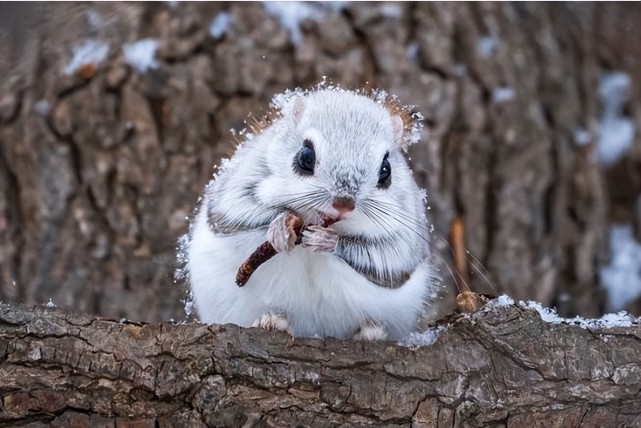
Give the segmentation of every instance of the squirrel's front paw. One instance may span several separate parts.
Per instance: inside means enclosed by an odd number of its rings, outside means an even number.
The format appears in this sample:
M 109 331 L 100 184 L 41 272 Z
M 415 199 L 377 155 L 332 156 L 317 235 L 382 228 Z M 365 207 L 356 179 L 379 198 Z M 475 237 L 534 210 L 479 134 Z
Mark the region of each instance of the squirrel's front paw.
M 296 227 L 300 227 L 302 220 L 298 215 L 291 211 L 287 211 L 280 214 L 272 221 L 267 232 L 267 239 L 272 245 L 277 252 L 289 252 L 295 245 L 297 238 Z
M 338 234 L 332 229 L 314 225 L 305 229 L 302 234 L 301 245 L 318 252 L 333 252 L 336 248 L 338 241 Z
M 257 327 L 262 328 L 268 330 L 273 330 L 288 331 L 289 326 L 287 318 L 283 314 L 273 313 L 267 313 L 258 318 L 252 325 L 252 327 Z

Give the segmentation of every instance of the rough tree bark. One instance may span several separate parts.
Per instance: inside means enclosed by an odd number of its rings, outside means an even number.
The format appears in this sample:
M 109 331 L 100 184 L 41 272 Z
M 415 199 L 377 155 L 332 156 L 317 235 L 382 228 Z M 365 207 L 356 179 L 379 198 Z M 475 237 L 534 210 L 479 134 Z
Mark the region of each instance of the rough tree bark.
M 596 268 L 603 258 L 608 218 L 632 222 L 634 201 L 641 192 L 641 132 L 628 156 L 606 175 L 593 160 L 601 112 L 598 85 L 601 72 L 624 71 L 632 78 L 634 95 L 621 108 L 641 130 L 641 60 L 639 56 L 641 11 L 639 4 L 556 4 L 348 3 L 338 12 L 316 3 L 316 18 L 301 23 L 299 41 L 260 3 L 212 3 L 186 4 L 158 3 L 0 5 L 0 261 L 0 297 L 6 301 L 41 304 L 51 298 L 58 306 L 104 315 L 150 321 L 181 317 L 182 288 L 172 285 L 175 241 L 187 228 L 186 220 L 219 158 L 231 150 L 229 128 L 242 128 L 246 114 L 264 108 L 273 94 L 292 87 L 316 83 L 325 75 L 345 86 L 377 85 L 420 107 L 430 128 L 424 143 L 412 148 L 411 156 L 418 179 L 428 189 L 437 248 L 454 223 L 462 227 L 464 246 L 471 251 L 470 264 L 486 266 L 492 290 L 556 305 L 563 314 L 599 315 L 604 308 Z M 122 45 L 144 38 L 158 39 L 157 66 L 145 72 L 137 71 L 124 62 Z M 105 61 L 70 75 L 64 72 L 74 53 L 89 38 L 110 45 Z M 229 13 L 230 27 L 215 37 L 208 33 L 208 25 L 221 12 Z M 471 276 L 472 285 L 479 291 L 488 291 L 482 275 Z M 575 144 L 576 131 L 589 140 L 587 145 Z
M 182 288 L 173 285 L 174 246 L 215 163 L 231 150 L 229 128 L 243 128 L 245 116 L 266 106 L 271 95 L 291 87 L 315 84 L 325 75 L 345 86 L 377 85 L 420 107 L 430 128 L 424 144 L 412 148 L 411 157 L 419 182 L 428 188 L 437 235 L 446 236 L 454 224 L 462 227 L 464 244 L 485 268 L 495 291 L 555 304 L 565 314 L 599 315 L 603 308 L 596 275 L 609 219 L 636 223 L 641 232 L 641 138 L 621 162 L 604 172 L 593 160 L 601 111 L 598 89 L 600 73 L 620 70 L 631 76 L 633 93 L 621 110 L 641 130 L 640 4 L 551 4 L 351 3 L 336 11 L 316 3 L 316 17 L 301 24 L 299 41 L 261 3 L 148 4 L 0 5 L 0 300 L 31 303 L 52 300 L 62 308 L 145 321 L 180 318 Z M 640 426 L 641 336 L 638 326 L 605 330 L 543 324 L 535 312 L 505 307 L 451 320 L 433 345 L 412 349 L 391 344 L 288 339 L 288 335 L 227 326 L 122 323 L 0 304 L 0 424 L 5 426 L 51 424 L 59 426 L 276 425 L 300 423 L 306 425 L 529 426 L 544 417 L 547 426 Z M 157 67 L 141 73 L 125 63 L 122 45 L 145 38 L 158 39 Z M 65 70 L 75 52 L 88 39 L 109 44 L 106 60 L 68 75 Z M 208 34 L 208 26 L 221 11 L 229 13 L 231 25 L 218 37 Z M 485 287 L 478 275 L 470 277 L 477 291 Z M 576 145 L 576 131 L 588 142 Z
M 413 426 L 417 427 L 486 426 L 538 426 L 543 420 L 546 427 L 632 427 L 641 425 L 641 326 L 584 329 L 576 326 L 544 323 L 536 311 L 512 305 L 486 308 L 472 315 L 452 316 L 442 321 L 434 344 L 411 348 L 385 342 L 380 343 L 313 339 L 292 339 L 287 333 L 197 324 L 145 324 L 121 322 L 1 304 L 0 315 L 0 426 L 116 426 L 120 427 L 189 426 Z

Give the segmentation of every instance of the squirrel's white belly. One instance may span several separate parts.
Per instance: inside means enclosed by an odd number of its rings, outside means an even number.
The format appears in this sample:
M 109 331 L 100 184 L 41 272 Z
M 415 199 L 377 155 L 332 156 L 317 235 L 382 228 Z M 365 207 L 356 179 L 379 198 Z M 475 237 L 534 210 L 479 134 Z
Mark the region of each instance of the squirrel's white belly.
M 249 255 L 266 239 L 264 230 L 246 232 L 232 236 L 214 235 L 209 229 L 203 211 L 198 216 L 189 251 L 189 264 L 190 278 L 200 318 L 205 323 L 233 323 L 247 327 L 263 315 L 269 313 L 282 313 L 287 317 L 290 330 L 295 336 L 312 337 L 312 336 L 346 338 L 352 337 L 365 320 L 376 321 L 385 325 L 391 339 L 398 339 L 408 334 L 413 327 L 425 299 L 429 281 L 429 269 L 427 264 L 419 266 L 410 278 L 402 287 L 395 289 L 382 287 L 372 283 L 334 255 L 315 252 L 298 246 L 286 254 L 278 254 L 258 268 L 244 287 L 238 287 L 235 283 L 236 272 Z

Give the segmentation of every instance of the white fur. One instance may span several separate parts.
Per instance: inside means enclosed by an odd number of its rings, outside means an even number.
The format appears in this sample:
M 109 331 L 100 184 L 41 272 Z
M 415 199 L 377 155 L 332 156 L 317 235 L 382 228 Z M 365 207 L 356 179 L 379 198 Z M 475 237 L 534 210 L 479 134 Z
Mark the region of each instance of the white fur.
M 427 228 L 421 194 L 399 149 L 398 120 L 392 118 L 382 106 L 369 99 L 347 92 L 319 91 L 295 99 L 283 109 L 283 118 L 259 135 L 246 142 L 207 189 L 201 206 L 192 226 L 188 252 L 188 271 L 197 309 L 202 321 L 208 323 L 233 323 L 243 326 L 259 325 L 267 314 L 278 314 L 284 317 L 287 328 L 293 335 L 350 338 L 370 325 L 378 325 L 378 331 L 360 335 L 367 339 L 402 339 L 412 330 L 428 296 L 435 288 L 428 257 Z M 257 269 L 243 288 L 235 284 L 237 270 L 252 252 L 267 239 L 268 226 L 293 196 L 315 191 L 321 196 L 314 205 L 297 207 L 297 211 L 309 224 L 320 224 L 319 215 L 337 215 L 331 205 L 332 197 L 348 195 L 356 200 L 356 209 L 332 226 L 339 236 L 357 235 L 390 241 L 390 245 L 349 252 L 350 256 L 363 263 L 372 263 L 378 271 L 410 271 L 412 275 L 401 287 L 393 288 L 375 284 L 333 253 L 330 246 L 321 246 L 325 253 L 298 245 L 288 252 L 278 254 Z M 316 167 L 313 176 L 303 177 L 294 173 L 291 161 L 305 139 L 313 140 L 316 156 Z M 384 203 L 390 213 L 384 218 L 385 228 L 364 214 L 363 208 L 367 201 Z M 378 168 L 387 151 L 392 169 L 392 183 L 389 189 L 377 188 Z M 207 221 L 211 212 L 217 213 L 235 224 L 260 223 L 257 227 L 240 228 L 228 232 Z M 316 242 L 309 232 L 305 234 L 309 242 Z M 255 189 L 253 196 L 247 196 L 247 188 Z
M 313 336 L 345 338 L 351 338 L 366 320 L 375 319 L 387 327 L 390 339 L 399 339 L 408 335 L 414 326 L 425 300 L 431 278 L 427 263 L 420 267 L 404 285 L 397 289 L 384 288 L 371 283 L 344 262 L 329 254 L 317 253 L 298 246 L 290 253 L 277 255 L 258 269 L 243 288 L 234 284 L 238 268 L 244 261 L 266 238 L 265 230 L 243 233 L 236 236 L 216 236 L 210 231 L 206 221 L 205 213 L 202 209 L 198 215 L 189 252 L 189 267 L 196 306 L 201 320 L 206 323 L 232 323 L 248 327 L 266 313 L 277 312 L 286 314 L 290 330 L 294 336 L 309 337 Z

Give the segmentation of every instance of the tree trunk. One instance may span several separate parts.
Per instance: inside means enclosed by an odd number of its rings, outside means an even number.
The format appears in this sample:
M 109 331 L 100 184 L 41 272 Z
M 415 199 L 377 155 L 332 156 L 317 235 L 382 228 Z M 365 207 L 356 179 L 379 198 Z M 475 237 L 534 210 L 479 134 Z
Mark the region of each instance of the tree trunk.
M 420 184 L 428 188 L 435 248 L 446 260 L 449 252 L 442 244 L 455 224 L 459 229 L 462 254 L 470 250 L 470 259 L 459 261 L 458 273 L 478 291 L 503 292 L 556 305 L 563 314 L 599 315 L 605 307 L 596 269 L 607 260 L 605 249 L 609 218 L 632 222 L 634 202 L 641 192 L 641 148 L 639 131 L 627 156 L 606 173 L 594 160 L 602 107 L 598 91 L 600 73 L 623 70 L 632 78 L 632 92 L 620 109 L 641 130 L 641 66 L 639 57 L 641 10 L 640 4 L 404 3 L 349 3 L 336 11 L 321 3 L 310 5 L 313 17 L 287 30 L 264 3 L 169 3 L 0 5 L 0 105 L 0 299 L 31 304 L 52 301 L 62 307 L 103 315 L 151 321 L 182 317 L 183 288 L 172 283 L 175 244 L 219 158 L 232 150 L 229 128 L 243 128 L 246 114 L 264 109 L 272 95 L 285 89 L 317 83 L 324 75 L 347 87 L 379 86 L 418 106 L 428 120 L 425 142 L 412 148 L 411 159 Z M 155 61 L 146 71 L 126 62 L 122 44 L 145 38 L 159 40 Z M 88 40 L 109 45 L 105 60 L 88 60 L 71 70 L 72 56 Z M 213 20 L 227 15 L 231 24 L 207 31 Z M 87 45 L 95 55 L 98 45 Z
M 641 425 L 641 330 L 638 322 L 627 327 L 584 327 L 543 322 L 537 311 L 514 305 L 487 307 L 474 314 L 452 316 L 432 328 L 424 346 L 407 347 L 388 342 L 365 342 L 292 338 L 285 333 L 242 328 L 233 325 L 209 326 L 198 324 L 144 324 L 113 320 L 0 304 L 0 426 L 115 426 L 121 427 L 188 426 L 438 426 L 539 426 L 543 420 L 548 427 L 609 426 L 629 427 Z

